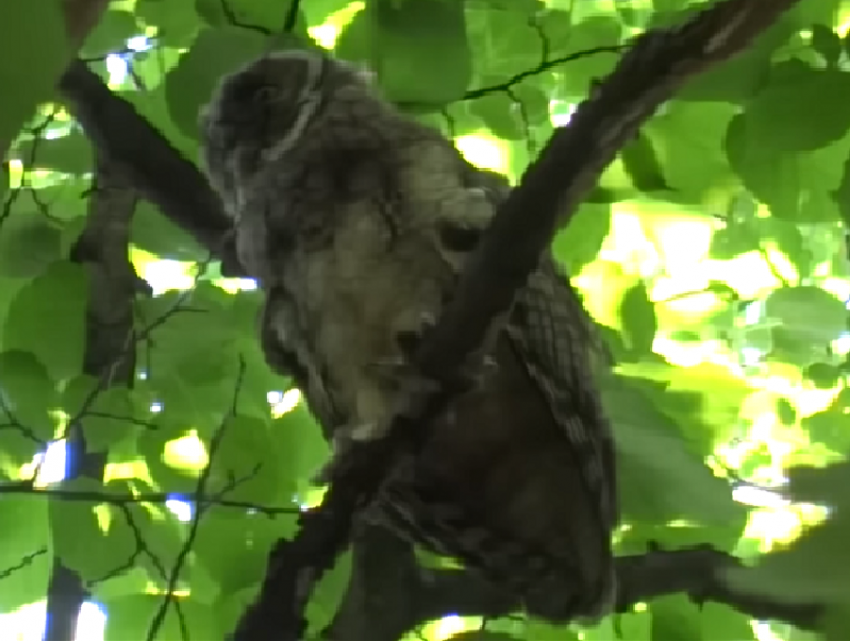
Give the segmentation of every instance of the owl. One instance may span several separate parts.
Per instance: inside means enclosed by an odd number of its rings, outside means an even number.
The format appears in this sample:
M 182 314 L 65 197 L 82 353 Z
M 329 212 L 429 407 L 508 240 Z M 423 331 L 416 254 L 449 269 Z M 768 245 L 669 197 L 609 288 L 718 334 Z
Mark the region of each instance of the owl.
M 237 254 L 246 271 L 258 279 L 265 297 L 260 324 L 261 344 L 271 367 L 294 378 L 325 434 L 335 441 L 381 438 L 413 386 L 428 384 L 405 369 L 411 346 L 451 299 L 466 260 L 510 189 L 504 177 L 472 167 L 440 132 L 413 120 L 381 96 L 369 73 L 315 50 L 285 50 L 267 54 L 222 79 L 200 117 L 202 167 L 233 221 Z M 414 455 L 393 464 L 378 496 L 359 518 L 379 523 L 437 553 L 453 556 L 515 593 L 529 614 L 555 622 L 597 618 L 611 611 L 617 586 L 610 537 L 618 518 L 613 436 L 593 380 L 602 349 L 580 300 L 550 254 L 546 254 L 505 317 L 496 320 L 464 372 L 468 382 L 441 413 L 423 427 L 424 441 Z

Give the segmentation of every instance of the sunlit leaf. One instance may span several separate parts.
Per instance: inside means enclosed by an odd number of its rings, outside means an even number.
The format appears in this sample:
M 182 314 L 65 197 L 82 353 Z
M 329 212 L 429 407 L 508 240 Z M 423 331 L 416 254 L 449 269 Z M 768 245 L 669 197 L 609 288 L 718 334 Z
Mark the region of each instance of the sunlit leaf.
M 80 52 L 82 57 L 90 58 L 104 55 L 124 49 L 127 40 L 139 34 L 141 29 L 137 23 L 136 18 L 133 12 L 115 9 L 110 9 L 105 12 L 86 40 Z

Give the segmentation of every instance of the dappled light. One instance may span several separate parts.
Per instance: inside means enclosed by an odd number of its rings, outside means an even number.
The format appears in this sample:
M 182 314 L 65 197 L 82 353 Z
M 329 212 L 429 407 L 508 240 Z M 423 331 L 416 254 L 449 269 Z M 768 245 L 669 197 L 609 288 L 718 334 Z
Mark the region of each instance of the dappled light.
M 199 112 L 223 74 L 272 49 L 308 42 L 375 74 L 378 91 L 407 117 L 436 129 L 476 168 L 501 173 L 515 188 L 559 128 L 582 126 L 577 115 L 640 34 L 682 23 L 707 3 L 685 0 L 303 0 L 199 0 L 191 2 L 111 2 L 65 72 L 62 16 L 44 10 L 44 33 L 11 2 L 0 2 L 0 78 L 27 88 L 0 109 L 0 143 L 8 146 L 0 186 L 0 641 L 224 641 L 259 593 L 278 540 L 292 540 L 332 492 L 317 474 L 341 445 L 328 443 L 315 401 L 297 382 L 328 375 L 320 366 L 306 374 L 274 364 L 265 343 L 265 280 L 238 260 L 224 205 L 200 172 Z M 311 575 L 306 604 L 280 604 L 280 611 L 303 608 L 308 637 L 353 641 L 366 629 L 378 641 L 496 641 L 839 640 L 850 628 L 850 521 L 850 386 L 850 0 L 799 0 L 740 55 L 690 78 L 618 152 L 551 242 L 553 257 L 567 272 L 613 363 L 598 385 L 615 434 L 621 518 L 611 537 L 622 575 L 616 610 L 597 621 L 547 622 L 462 572 L 459 562 L 426 549 L 356 543 Z M 56 566 L 68 571 L 75 587 L 56 597 Z M 226 165 L 234 175 L 258 159 L 239 157 Z M 62 614 L 61 598 L 77 605 L 79 617 Z M 19 60 L 36 60 L 41 49 L 46 60 L 21 71 Z M 651 585 L 653 571 L 676 587 Z

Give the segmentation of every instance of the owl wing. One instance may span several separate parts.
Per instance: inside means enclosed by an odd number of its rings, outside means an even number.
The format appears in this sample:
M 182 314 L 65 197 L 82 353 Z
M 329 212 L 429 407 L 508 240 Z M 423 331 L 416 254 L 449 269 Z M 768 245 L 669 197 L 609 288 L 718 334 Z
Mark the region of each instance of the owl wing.
M 619 519 L 614 439 L 611 425 L 603 409 L 594 378 L 611 362 L 610 355 L 600 339 L 595 325 L 584 308 L 567 275 L 548 251 L 542 256 L 540 264 L 517 294 L 506 333 L 530 376 L 546 399 L 554 420 L 574 448 L 586 492 L 597 502 L 599 532 L 610 532 Z M 469 167 L 468 180 L 486 190 L 493 203 L 497 205 L 506 199 L 511 189 L 507 181 L 501 174 Z
M 609 358 L 592 322 L 567 277 L 551 257 L 546 255 L 527 283 L 518 293 L 506 332 L 532 378 L 548 401 L 553 417 L 575 449 L 588 493 L 596 498 L 599 508 L 599 526 L 610 530 L 618 521 L 614 443 L 611 425 L 603 409 L 594 379 Z
M 576 448 L 576 453 L 581 456 L 587 490 L 598 501 L 600 526 L 609 529 L 615 526 L 618 518 L 614 445 L 611 426 L 601 406 L 601 401 L 593 379 L 601 365 L 610 363 L 610 357 L 567 275 L 547 251 L 525 285 L 518 292 L 506 331 L 520 358 L 546 398 L 552 410 L 553 418 Z M 510 194 L 510 186 L 505 177 L 495 172 L 478 169 L 467 165 L 467 182 L 485 190 L 495 209 Z
M 558 622 L 578 616 L 595 618 L 610 611 L 616 587 L 610 536 L 617 519 L 616 477 L 612 431 L 595 386 L 595 370 L 605 353 L 591 320 L 565 275 L 547 252 L 517 296 L 493 352 L 499 370 L 477 392 L 456 400 L 450 413 L 429 426 L 430 443 L 415 463 L 398 465 L 383 491 L 380 521 L 435 551 L 460 558 L 514 588 L 530 612 Z M 445 231 L 438 235 L 446 261 L 460 269 L 490 220 L 483 216 L 445 209 L 439 223 Z M 499 174 L 471 170 L 467 185 L 486 191 L 494 210 L 511 189 Z

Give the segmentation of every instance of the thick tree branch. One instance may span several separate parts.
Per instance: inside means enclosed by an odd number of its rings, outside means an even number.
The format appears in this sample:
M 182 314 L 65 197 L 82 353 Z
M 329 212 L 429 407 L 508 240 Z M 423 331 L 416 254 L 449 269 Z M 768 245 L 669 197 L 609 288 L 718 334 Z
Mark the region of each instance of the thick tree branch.
M 162 213 L 222 260 L 232 272 L 238 270 L 232 247 L 227 241 L 231 225 L 219 201 L 196 166 L 178 153 L 170 143 L 145 119 L 138 114 L 132 104 L 114 94 L 94 72 L 79 60 L 71 64 L 60 80 L 59 88 L 75 118 L 97 149 L 109 155 L 143 196 L 159 208 Z
M 102 154 L 98 154 L 96 164 L 96 186 L 90 196 L 86 227 L 73 249 L 71 259 L 88 267 L 89 279 L 84 361 L 84 372 L 100 381 L 100 385 L 92 394 L 97 394 L 112 386 L 131 386 L 133 381 L 135 347 L 132 339 L 133 319 L 133 305 L 136 289 L 136 276 L 128 257 L 130 223 L 138 196 Z M 45 641 L 66 641 L 74 638 L 80 608 L 88 596 L 88 590 L 78 574 L 55 557 L 47 597 L 47 623 Z M 106 453 L 89 451 L 83 432 L 81 416 L 71 418 L 67 436 L 66 475 L 67 480 L 84 477 L 102 481 L 107 460 Z
M 395 641 L 422 624 L 452 614 L 493 618 L 508 615 L 521 607 L 509 596 L 475 574 L 468 571 L 416 569 L 409 550 L 405 552 L 401 543 L 388 540 L 389 535 L 383 534 L 383 538 L 357 539 L 350 591 L 330 629 L 324 633 L 327 641 L 356 641 L 367 638 L 377 641 Z M 734 591 L 720 578 L 726 569 L 742 567 L 740 561 L 731 555 L 706 547 L 670 551 L 652 551 L 647 554 L 619 557 L 617 561 L 618 587 L 617 612 L 629 612 L 638 603 L 669 594 L 683 593 L 699 604 L 708 600 L 727 605 L 754 619 L 775 619 L 790 623 L 802 629 L 815 629 L 823 610 L 819 605 L 786 603 Z M 367 561 L 371 552 L 357 551 L 360 546 L 373 546 L 371 563 Z M 370 591 L 364 594 L 365 585 Z
M 523 285 L 559 226 L 565 224 L 619 149 L 678 87 L 699 72 L 742 51 L 751 40 L 798 0 L 725 0 L 697 14 L 681 26 L 650 31 L 638 38 L 603 84 L 579 106 L 569 125 L 558 130 L 500 209 L 464 273 L 456 295 L 413 359 L 419 370 L 432 379 L 447 382 L 477 346 L 494 319 L 508 310 L 517 289 Z M 352 514 L 372 500 L 391 462 L 419 436 L 419 428 L 442 407 L 450 393 L 448 384 L 439 394 L 411 400 L 409 414 L 397 417 L 387 438 L 353 446 L 346 464 L 334 470 L 331 486 L 322 505 L 304 516 L 300 532 L 292 543 L 281 542 L 273 551 L 260 595 L 244 616 L 234 636 L 239 641 L 300 639 L 307 624 L 302 616 L 313 584 L 349 541 Z

